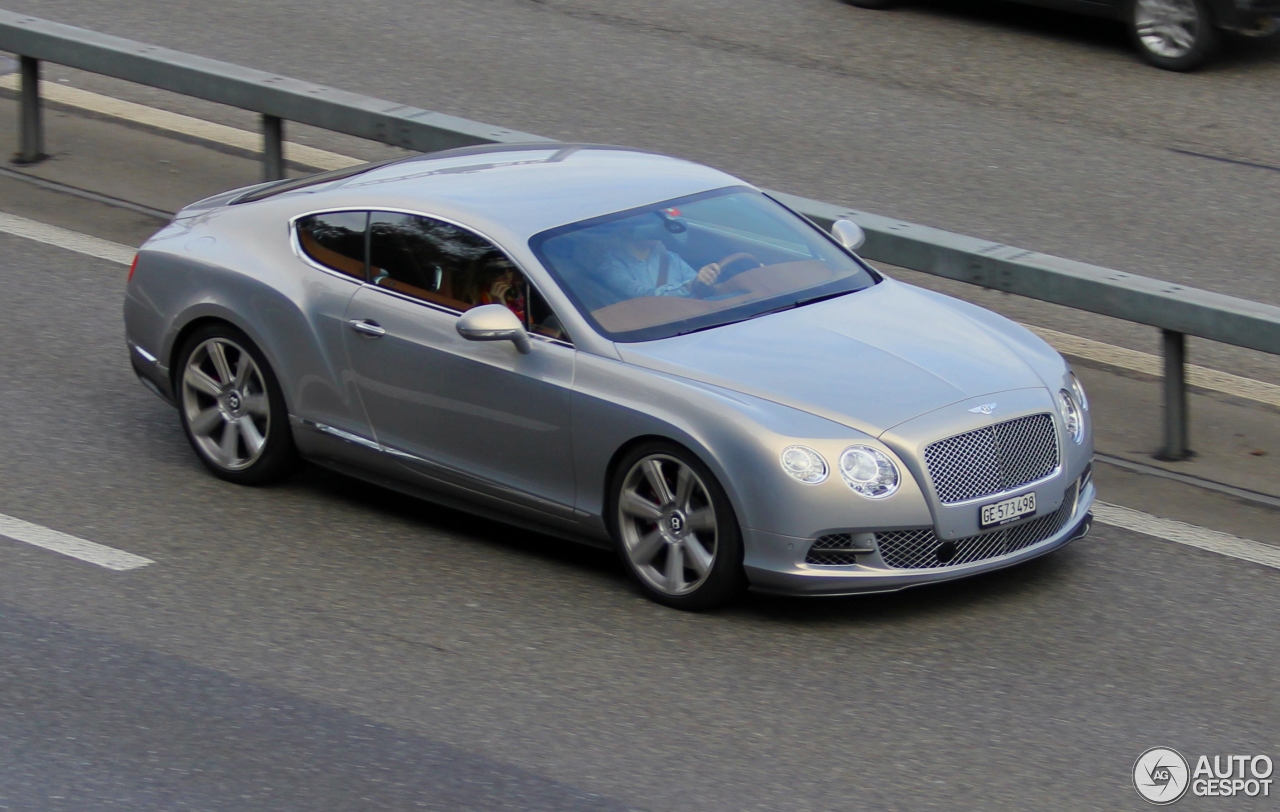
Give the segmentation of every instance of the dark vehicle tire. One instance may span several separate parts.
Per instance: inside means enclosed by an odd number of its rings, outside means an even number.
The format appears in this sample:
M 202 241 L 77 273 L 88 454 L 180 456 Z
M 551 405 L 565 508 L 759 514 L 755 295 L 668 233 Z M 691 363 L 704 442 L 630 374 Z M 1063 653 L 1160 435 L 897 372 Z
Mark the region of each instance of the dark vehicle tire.
M 1172 71 L 1187 72 L 1199 68 L 1216 55 L 1221 46 L 1222 34 L 1216 26 L 1212 13 L 1206 0 L 1130 0 L 1128 20 L 1131 38 L 1143 59 L 1153 66 Z
M 262 353 L 243 332 L 226 323 L 211 323 L 197 328 L 184 344 L 175 367 L 175 387 L 182 426 L 199 459 L 218 477 L 237 484 L 258 485 L 280 479 L 294 467 L 297 459 L 281 387 Z
M 898 4 L 899 0 L 844 0 L 847 4 L 866 9 L 879 10 L 888 9 Z
M 635 447 L 620 460 L 610 486 L 608 513 L 610 530 L 624 564 L 649 598 L 668 606 L 692 612 L 723 606 L 738 597 L 746 586 L 740 530 L 730 501 L 709 469 L 690 452 L 672 443 L 652 442 Z

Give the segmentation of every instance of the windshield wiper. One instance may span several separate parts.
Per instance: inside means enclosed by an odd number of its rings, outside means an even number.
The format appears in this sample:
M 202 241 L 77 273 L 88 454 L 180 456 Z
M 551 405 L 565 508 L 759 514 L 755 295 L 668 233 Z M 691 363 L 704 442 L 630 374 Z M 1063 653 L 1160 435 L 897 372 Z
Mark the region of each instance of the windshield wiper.
M 843 290 L 814 296 L 798 300 L 789 307 L 796 308 L 808 305 L 814 303 L 839 297 L 861 290 L 861 288 L 854 290 Z
M 753 319 L 805 306 L 814 303 L 842 296 L 857 291 L 855 290 L 842 290 L 840 291 L 817 295 L 797 300 L 793 302 L 752 315 L 748 319 Z

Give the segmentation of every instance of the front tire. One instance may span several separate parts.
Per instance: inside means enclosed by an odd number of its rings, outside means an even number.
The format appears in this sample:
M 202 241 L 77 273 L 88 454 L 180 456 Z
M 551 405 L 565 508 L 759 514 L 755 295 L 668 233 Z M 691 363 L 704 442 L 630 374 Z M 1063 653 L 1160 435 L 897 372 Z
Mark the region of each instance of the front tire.
M 239 484 L 254 485 L 275 481 L 289 472 L 297 460 L 281 387 L 262 353 L 243 332 L 223 322 L 198 327 L 187 340 L 179 356 L 175 380 L 182 426 L 200 461 L 220 478 Z
M 1199 68 L 1214 56 L 1221 47 L 1222 34 L 1217 28 L 1206 0 L 1132 0 L 1129 11 L 1130 36 L 1143 59 L 1153 66 L 1172 71 L 1185 72 Z
M 693 611 L 715 608 L 733 601 L 745 588 L 741 534 L 732 506 L 710 470 L 689 451 L 670 443 L 656 442 L 640 445 L 625 455 L 615 470 L 609 506 L 610 528 L 624 564 L 648 597 L 667 606 Z

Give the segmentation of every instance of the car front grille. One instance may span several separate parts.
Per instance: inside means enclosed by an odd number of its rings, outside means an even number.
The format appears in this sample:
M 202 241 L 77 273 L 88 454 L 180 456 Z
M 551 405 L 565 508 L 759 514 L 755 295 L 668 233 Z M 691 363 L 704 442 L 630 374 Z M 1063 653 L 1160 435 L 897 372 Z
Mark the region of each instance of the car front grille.
M 977 535 L 946 542 L 939 539 L 931 528 L 877 533 L 876 538 L 881 558 L 890 567 L 898 569 L 925 569 L 966 564 L 1015 552 L 1047 539 L 1061 531 L 1071 518 L 1076 502 L 1076 487 L 1073 483 L 1064 495 L 1063 505 L 1053 513 L 1019 524 Z
M 928 445 L 925 450 L 925 461 L 937 495 L 942 503 L 949 504 L 987 496 L 1011 490 L 1050 475 L 1059 465 L 1059 450 L 1052 417 L 1045 412 L 999 423 L 988 427 L 950 437 Z

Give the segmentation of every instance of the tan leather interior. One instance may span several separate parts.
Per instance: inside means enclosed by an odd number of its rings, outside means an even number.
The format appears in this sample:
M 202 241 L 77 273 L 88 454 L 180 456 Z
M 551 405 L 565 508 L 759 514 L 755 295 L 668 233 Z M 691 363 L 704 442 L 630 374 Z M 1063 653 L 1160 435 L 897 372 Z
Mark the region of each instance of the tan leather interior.
M 383 276 L 377 280 L 376 284 L 380 287 L 456 310 L 463 311 L 468 309 L 473 305 L 423 288 L 399 281 L 387 276 Z
M 305 229 L 299 228 L 297 233 L 301 247 L 314 260 L 327 267 L 360 279 L 364 279 L 365 271 L 363 262 L 346 256 L 323 246 Z

